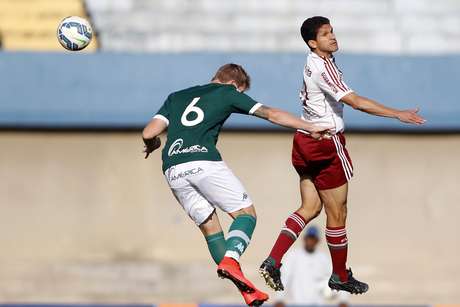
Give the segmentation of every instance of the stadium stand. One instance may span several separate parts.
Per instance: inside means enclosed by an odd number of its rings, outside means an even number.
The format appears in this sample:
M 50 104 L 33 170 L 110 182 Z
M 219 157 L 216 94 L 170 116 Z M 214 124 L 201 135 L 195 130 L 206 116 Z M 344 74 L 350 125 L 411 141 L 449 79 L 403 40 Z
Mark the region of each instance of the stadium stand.
M 298 28 L 305 17 L 320 14 L 331 18 L 340 39 L 341 50 L 345 52 L 403 54 L 427 54 L 456 53 L 460 52 L 460 1 L 452 0 L 345 0 L 239 0 L 225 1 L 203 0 L 86 0 L 87 5 L 92 13 L 96 27 L 101 30 L 101 41 L 106 50 L 123 51 L 151 51 L 155 52 L 184 51 L 267 51 L 271 52 L 288 51 L 304 51 L 304 46 L 299 39 Z
M 2 37 L 2 45 L 5 50 L 14 51 L 61 51 L 65 50 L 61 47 L 56 38 L 56 30 L 60 21 L 67 16 L 75 15 L 88 18 L 83 1 L 79 0 L 0 0 L 0 37 Z M 92 44 L 85 50 L 89 51 L 93 51 L 97 49 L 97 43 L 95 39 Z

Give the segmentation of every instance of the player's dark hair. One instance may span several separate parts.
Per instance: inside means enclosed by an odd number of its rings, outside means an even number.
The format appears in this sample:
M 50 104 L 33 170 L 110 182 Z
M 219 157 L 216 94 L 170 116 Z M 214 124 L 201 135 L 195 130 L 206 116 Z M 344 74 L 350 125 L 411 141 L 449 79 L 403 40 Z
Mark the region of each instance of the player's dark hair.
M 303 39 L 310 49 L 310 50 L 314 50 L 308 45 L 308 40 L 316 40 L 317 35 L 320 27 L 326 24 L 330 24 L 330 20 L 328 18 L 320 16 L 315 16 L 305 20 L 302 25 L 300 31 Z
M 218 80 L 224 82 L 234 81 L 238 87 L 243 87 L 246 89 L 250 89 L 250 77 L 241 65 L 231 63 L 222 66 L 218 69 L 216 73 L 212 79 L 212 81 Z

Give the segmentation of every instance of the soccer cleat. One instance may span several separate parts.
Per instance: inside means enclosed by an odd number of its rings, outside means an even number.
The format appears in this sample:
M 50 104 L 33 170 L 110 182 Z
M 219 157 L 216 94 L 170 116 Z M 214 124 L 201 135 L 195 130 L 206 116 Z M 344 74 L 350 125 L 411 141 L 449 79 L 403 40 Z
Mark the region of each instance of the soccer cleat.
M 284 287 L 281 280 L 281 274 L 280 269 L 273 265 L 271 261 L 267 258 L 262 264 L 259 269 L 259 273 L 264 279 L 267 285 L 276 291 L 283 291 Z
M 250 293 L 255 292 L 256 288 L 243 274 L 241 270 L 240 266 L 238 262 L 232 258 L 228 257 L 224 257 L 218 266 L 217 271 L 219 277 L 223 279 L 230 279 L 237 287 L 240 291 Z
M 240 291 L 245 301 L 248 306 L 261 306 L 264 302 L 268 300 L 269 296 L 265 293 L 256 289 L 255 290 L 255 291 L 251 293 L 244 292 Z
M 362 294 L 368 291 L 369 288 L 367 284 L 363 282 L 356 280 L 353 276 L 351 269 L 348 269 L 347 272 L 348 276 L 348 280 L 344 282 L 342 282 L 337 274 L 333 273 L 329 280 L 328 284 L 330 288 L 338 291 L 343 290 L 341 291 L 346 291 L 352 294 Z

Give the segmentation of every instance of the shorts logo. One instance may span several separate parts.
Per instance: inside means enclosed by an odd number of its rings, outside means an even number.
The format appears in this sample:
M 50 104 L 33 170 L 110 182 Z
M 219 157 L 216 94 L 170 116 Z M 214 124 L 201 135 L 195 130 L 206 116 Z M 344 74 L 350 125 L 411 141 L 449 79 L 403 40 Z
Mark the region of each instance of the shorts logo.
M 248 196 L 248 194 L 247 193 L 243 193 L 243 200 L 242 198 L 243 202 L 245 200 L 247 200 Z
M 197 168 L 190 169 L 183 172 L 181 172 L 172 176 L 170 174 L 170 181 L 174 181 L 178 179 L 180 179 L 186 177 L 190 175 L 196 175 L 201 173 L 204 171 L 201 167 L 197 167 Z
M 204 153 L 208 152 L 208 150 L 205 146 L 197 145 L 193 145 L 182 149 L 183 143 L 183 139 L 180 138 L 175 140 L 170 147 L 168 151 L 168 156 L 170 156 L 170 157 L 174 155 L 188 153 L 195 153 L 199 152 Z

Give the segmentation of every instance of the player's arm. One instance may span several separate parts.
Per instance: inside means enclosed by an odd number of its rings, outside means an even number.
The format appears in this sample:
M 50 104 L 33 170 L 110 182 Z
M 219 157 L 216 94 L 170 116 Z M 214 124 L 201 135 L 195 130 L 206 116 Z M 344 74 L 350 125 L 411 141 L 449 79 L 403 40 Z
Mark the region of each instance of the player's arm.
M 378 116 L 393 118 L 400 120 L 401 122 L 419 125 L 425 123 L 426 120 L 417 114 L 419 110 L 418 108 L 409 110 L 399 110 L 387 107 L 375 101 L 362 96 L 356 95 L 358 94 L 352 92 L 348 94 L 341 98 L 341 101 L 347 104 L 353 108 L 360 111 L 370 114 Z
M 147 125 L 143 130 L 142 135 L 145 146 L 144 145 L 145 160 L 149 155 L 150 153 L 157 149 L 161 146 L 161 142 L 159 137 L 158 137 L 161 133 L 167 129 L 167 124 L 165 121 L 158 118 L 153 118 Z
M 280 109 L 273 108 L 263 105 L 262 105 L 252 114 L 256 116 L 267 120 L 273 123 L 284 127 L 304 130 L 310 132 L 312 137 L 316 139 L 319 139 L 333 127 L 322 127 L 314 125 L 303 120 L 287 112 Z

